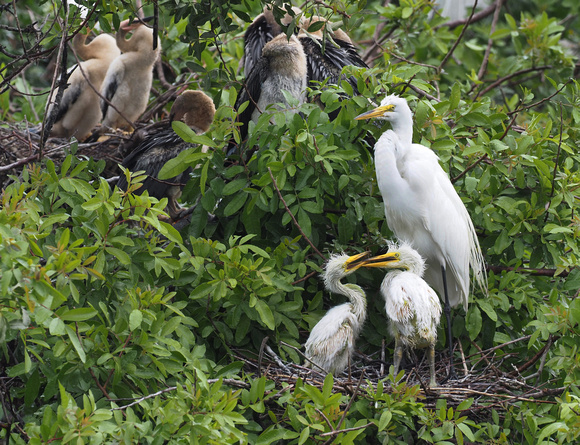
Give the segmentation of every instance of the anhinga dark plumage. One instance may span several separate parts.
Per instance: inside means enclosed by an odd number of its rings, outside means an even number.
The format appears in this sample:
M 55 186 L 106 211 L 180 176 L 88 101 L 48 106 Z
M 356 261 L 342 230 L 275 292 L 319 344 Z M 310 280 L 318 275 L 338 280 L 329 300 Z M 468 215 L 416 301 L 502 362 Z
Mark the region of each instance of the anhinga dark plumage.
M 153 75 L 152 70 L 160 51 L 160 41 L 153 50 L 153 31 L 141 22 L 134 23 L 126 20 L 121 23 L 116 36 L 117 45 L 123 53 L 111 63 L 102 86 L 101 93 L 108 101 L 101 100 L 101 107 L 103 119 L 102 125 L 114 128 L 131 128 L 125 117 L 133 122 L 143 113 L 147 106 Z M 122 117 L 114 108 L 109 106 L 107 101 L 111 102 L 123 115 Z M 129 31 L 134 31 L 130 39 L 125 38 Z
M 308 82 L 322 82 L 327 81 L 327 84 L 338 85 L 340 82 L 341 72 L 344 67 L 350 65 L 360 67 L 368 68 L 368 66 L 358 54 L 351 40 L 345 32 L 339 29 L 332 30 L 328 23 L 323 17 L 313 16 L 309 19 L 306 19 L 301 22 L 301 31 L 299 38 L 307 58 L 308 76 Z M 355 78 L 351 76 L 346 79 L 351 84 L 354 94 L 358 94 L 357 82 Z M 308 28 L 316 22 L 324 22 L 324 26 L 316 31 L 312 32 L 308 32 Z M 324 39 L 324 28 L 329 38 Z
M 184 91 L 175 101 L 170 112 L 169 121 L 162 128 L 156 127 L 157 131 L 153 134 L 144 136 L 142 140 L 128 156 L 123 160 L 122 165 L 133 172 L 144 171 L 148 176 L 136 193 L 141 193 L 147 189 L 149 195 L 160 199 L 167 197 L 169 214 L 173 220 L 180 214 L 180 208 L 176 201 L 181 194 L 181 189 L 189 174 L 189 169 L 171 179 L 159 180 L 158 175 L 160 170 L 167 161 L 175 157 L 184 150 L 194 145 L 184 141 L 173 130 L 170 124 L 174 121 L 182 121 L 199 134 L 206 132 L 212 124 L 215 113 L 215 107 L 213 101 L 203 91 Z M 127 190 L 127 183 L 125 175 L 120 175 L 117 185 L 120 189 Z
M 239 120 L 242 124 L 240 128 L 241 141 L 246 139 L 250 120 L 257 121 L 261 113 L 265 111 L 266 107 L 271 104 L 287 102 L 281 90 L 286 90 L 301 103 L 306 100 L 307 68 L 305 55 L 302 46 L 295 35 L 289 38 L 281 33 L 265 45 L 262 51 L 262 55 L 247 77 L 244 85 L 237 98 L 235 108 L 239 109 L 243 103 L 249 102 L 247 107 L 239 114 Z
M 50 135 L 54 137 L 70 138 L 74 136 L 79 140 L 83 140 L 89 135 L 91 130 L 101 119 L 101 113 L 98 94 L 94 91 L 99 91 L 111 62 L 120 55 L 120 51 L 113 36 L 102 34 L 94 38 L 90 43 L 86 44 L 87 34 L 77 34 L 73 39 L 73 48 L 77 56 L 83 60 L 79 66 L 75 65 L 68 81 L 69 85 L 63 93 L 59 106 L 54 109 L 52 102 L 56 96 L 56 91 L 50 95 L 48 113 L 56 113 L 55 120 Z M 89 86 L 90 81 L 95 90 Z

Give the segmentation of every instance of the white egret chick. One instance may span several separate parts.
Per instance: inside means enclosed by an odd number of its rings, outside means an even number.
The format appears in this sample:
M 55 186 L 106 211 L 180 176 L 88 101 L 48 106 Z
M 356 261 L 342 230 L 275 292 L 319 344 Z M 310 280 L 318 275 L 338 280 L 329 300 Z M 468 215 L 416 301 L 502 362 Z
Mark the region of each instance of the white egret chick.
M 305 345 L 305 356 L 315 364 L 327 371 L 337 374 L 346 369 L 349 364 L 350 358 L 354 350 L 355 341 L 361 331 L 366 315 L 366 297 L 364 291 L 359 286 L 352 284 L 342 284 L 340 280 L 349 275 L 360 267 L 362 259 L 368 256 L 367 252 L 353 256 L 341 255 L 333 255 L 326 265 L 323 277 L 326 289 L 332 292 L 346 296 L 351 301 L 330 309 L 325 315 L 314 327 Z M 311 363 L 307 362 L 306 366 L 315 367 Z
M 452 341 L 450 307 L 455 307 L 461 303 L 466 311 L 470 289 L 470 268 L 473 272 L 474 279 L 485 294 L 487 294 L 487 279 L 484 260 L 473 224 L 466 208 L 439 162 L 436 154 L 426 146 L 412 143 L 413 127 L 412 114 L 406 100 L 393 94 L 384 98 L 379 107 L 357 116 L 356 120 L 374 118 L 388 120 L 393 128 L 383 133 L 375 145 L 375 165 L 378 185 L 383 197 L 387 222 L 390 228 L 399 239 L 408 240 L 426 261 L 425 279 L 444 299 L 447 322 L 450 359 L 450 378 L 455 378 L 452 357 Z
M 425 268 L 424 259 L 407 243 L 398 244 L 389 242 L 389 250 L 387 254 L 376 256 L 362 261 L 362 267 L 375 267 L 392 269 L 386 276 L 381 285 L 381 293 L 385 301 L 385 309 L 389 322 L 389 331 L 395 340 L 394 365 L 394 375 L 398 373 L 403 353 L 403 347 L 420 348 L 428 347 L 428 358 L 430 369 L 430 387 L 437 386 L 435 374 L 435 345 L 437 337 L 437 328 L 439 324 L 442 310 L 437 294 L 422 278 Z

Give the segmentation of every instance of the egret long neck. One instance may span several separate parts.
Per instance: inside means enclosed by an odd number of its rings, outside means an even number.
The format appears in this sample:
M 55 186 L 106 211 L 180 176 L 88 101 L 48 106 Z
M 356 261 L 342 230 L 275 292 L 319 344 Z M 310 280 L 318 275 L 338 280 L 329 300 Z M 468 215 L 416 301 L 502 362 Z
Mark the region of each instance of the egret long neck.
M 400 114 L 398 115 L 396 119 L 391 120 L 391 125 L 393 130 L 397 135 L 399 139 L 404 145 L 408 145 L 412 144 L 413 130 L 413 126 L 412 115 L 410 110 L 405 110 Z
M 366 316 L 366 296 L 363 290 L 359 286 L 352 284 L 343 284 L 339 281 L 330 285 L 327 289 L 334 293 L 346 296 L 352 304 L 354 314 L 361 322 Z

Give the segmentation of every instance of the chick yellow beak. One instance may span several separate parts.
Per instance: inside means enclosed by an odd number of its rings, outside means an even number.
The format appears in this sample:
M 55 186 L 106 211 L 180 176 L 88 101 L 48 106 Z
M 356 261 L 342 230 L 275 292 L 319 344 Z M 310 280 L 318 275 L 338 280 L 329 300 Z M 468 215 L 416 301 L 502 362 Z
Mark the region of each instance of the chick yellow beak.
M 371 252 L 363 252 L 363 253 L 349 257 L 346 261 L 345 264 L 345 269 L 348 271 L 357 269 L 363 265 L 363 260 L 369 256 Z
M 395 106 L 391 104 L 383 106 L 380 106 L 370 111 L 363 113 L 359 115 L 354 118 L 356 120 L 360 120 L 383 116 L 385 112 L 394 111 L 395 107 Z
M 400 256 L 399 252 L 389 252 L 385 254 L 380 255 L 365 259 L 358 263 L 358 267 L 369 267 L 388 268 L 397 267 L 396 265 L 400 260 Z

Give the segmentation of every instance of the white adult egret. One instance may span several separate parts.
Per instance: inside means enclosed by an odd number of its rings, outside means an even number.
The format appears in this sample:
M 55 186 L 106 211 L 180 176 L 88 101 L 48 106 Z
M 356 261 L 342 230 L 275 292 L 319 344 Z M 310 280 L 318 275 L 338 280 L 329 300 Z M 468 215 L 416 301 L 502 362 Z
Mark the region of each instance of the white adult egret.
M 116 38 L 117 44 L 123 53 L 111 63 L 102 86 L 101 93 L 108 101 L 101 100 L 101 109 L 103 118 L 102 125 L 114 128 L 129 128 L 130 124 L 126 119 L 134 122 L 146 110 L 153 77 L 153 66 L 159 56 L 160 48 L 160 40 L 153 50 L 153 30 L 142 24 L 149 19 L 144 19 L 133 22 L 126 20 L 121 23 Z M 122 117 L 107 101 L 113 104 L 123 115 Z M 129 31 L 133 31 L 132 35 L 127 41 L 126 36 Z
M 173 130 L 170 124 L 174 121 L 183 121 L 198 134 L 206 132 L 213 121 L 215 113 L 215 107 L 213 101 L 204 92 L 188 90 L 182 93 L 175 101 L 171 109 L 169 121 L 159 128 L 155 126 L 155 132 L 141 137 L 132 152 L 123 160 L 122 165 L 132 171 L 144 171 L 148 176 L 136 193 L 141 193 L 146 190 L 156 199 L 169 198 L 167 207 L 172 220 L 179 216 L 180 210 L 177 200 L 181 194 L 182 183 L 186 181 L 189 173 L 189 169 L 173 178 L 162 181 L 158 179 L 159 172 L 165 163 L 176 156 L 184 150 L 195 145 L 184 141 Z M 117 184 L 119 188 L 126 190 L 128 184 L 125 176 L 121 174 Z
M 75 52 L 83 61 L 73 67 L 73 71 L 68 80 L 68 85 L 63 93 L 61 101 L 57 109 L 52 106 L 56 92 L 50 96 L 48 113 L 55 113 L 55 120 L 50 135 L 54 137 L 70 138 L 74 136 L 79 140 L 84 140 L 90 133 L 92 129 L 101 119 L 101 112 L 97 93 L 100 89 L 110 64 L 121 53 L 114 38 L 107 34 L 98 35 L 90 43 L 85 44 L 88 34 L 79 34 L 73 38 L 73 48 Z
M 392 129 L 383 133 L 375 145 L 375 165 L 378 185 L 383 197 L 387 222 L 390 228 L 399 239 L 408 240 L 426 261 L 425 280 L 445 298 L 445 313 L 447 318 L 450 359 L 450 378 L 455 377 L 452 358 L 451 306 L 455 307 L 461 303 L 466 311 L 470 289 L 470 268 L 479 287 L 487 295 L 487 280 L 483 257 L 471 218 L 434 152 L 426 147 L 412 142 L 413 126 L 412 114 L 406 100 L 394 94 L 384 98 L 380 106 L 355 118 L 360 119 L 378 118 L 390 121 Z
M 359 286 L 352 284 L 342 284 L 340 280 L 351 274 L 361 266 L 361 260 L 368 256 L 367 252 L 353 256 L 341 255 L 333 255 L 326 265 L 323 276 L 326 289 L 332 292 L 346 296 L 351 301 L 330 309 L 320 321 L 314 327 L 305 345 L 305 356 L 315 364 L 327 371 L 337 374 L 343 371 L 348 366 L 350 358 L 354 350 L 355 341 L 360 332 L 366 316 L 366 299 L 364 291 Z M 307 366 L 314 367 L 311 363 L 307 362 Z
M 381 285 L 381 293 L 385 301 L 385 312 L 390 321 L 389 330 L 395 341 L 394 364 L 394 374 L 397 375 L 402 357 L 403 347 L 420 348 L 428 347 L 428 357 L 430 369 L 430 386 L 436 386 L 435 367 L 435 345 L 437 337 L 437 328 L 439 324 L 441 315 L 441 306 L 437 294 L 422 278 L 425 268 L 425 260 L 407 243 L 403 242 L 399 244 L 389 241 L 387 254 L 377 256 L 364 260 L 361 265 L 365 267 L 375 267 L 393 269 L 385 277 Z

